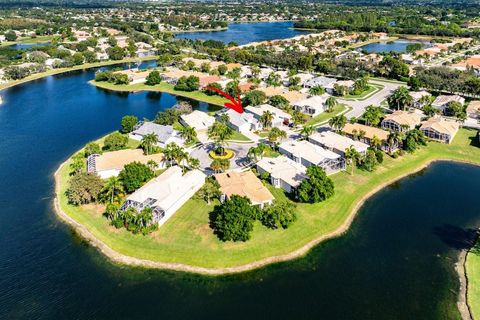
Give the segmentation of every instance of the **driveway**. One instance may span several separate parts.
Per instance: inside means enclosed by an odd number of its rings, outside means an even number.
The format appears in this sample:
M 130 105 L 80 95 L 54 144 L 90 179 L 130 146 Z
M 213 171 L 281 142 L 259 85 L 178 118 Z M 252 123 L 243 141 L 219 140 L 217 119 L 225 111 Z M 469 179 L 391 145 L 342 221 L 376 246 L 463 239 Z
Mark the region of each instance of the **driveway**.
M 403 85 L 391 82 L 386 82 L 379 80 L 370 80 L 370 83 L 377 84 L 383 86 L 383 89 L 382 89 L 371 96 L 364 100 L 345 100 L 338 97 L 338 101 L 352 107 L 353 108 L 350 112 L 346 113 L 347 118 L 357 117 L 361 116 L 364 112 L 366 107 L 371 105 L 378 106 L 399 87 Z

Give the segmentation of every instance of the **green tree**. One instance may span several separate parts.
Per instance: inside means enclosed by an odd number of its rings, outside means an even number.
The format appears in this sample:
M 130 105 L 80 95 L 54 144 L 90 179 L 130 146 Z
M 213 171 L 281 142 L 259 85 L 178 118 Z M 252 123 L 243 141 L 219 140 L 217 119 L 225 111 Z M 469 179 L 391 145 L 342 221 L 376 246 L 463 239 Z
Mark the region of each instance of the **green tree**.
M 267 85 L 275 87 L 279 87 L 282 83 L 281 82 L 281 76 L 278 74 L 274 72 L 271 72 L 268 76 L 265 82 L 266 82 Z
M 338 104 L 336 98 L 331 96 L 332 97 L 327 98 L 325 103 L 327 107 L 327 112 L 333 112 L 334 109 L 337 105 Z
M 115 46 L 108 48 L 106 51 L 108 55 L 111 60 L 121 60 L 125 57 L 126 53 L 126 51 L 122 48 L 118 46 Z
M 251 204 L 250 199 L 236 195 L 234 195 L 223 203 L 214 207 L 212 214 L 212 219 L 211 223 L 215 233 L 221 241 L 246 241 L 250 239 L 253 228 L 254 222 L 259 214 L 259 209 Z
M 272 122 L 274 117 L 272 113 L 271 112 L 267 110 L 268 111 L 264 111 L 259 120 L 265 130 L 271 127 L 272 126 Z
M 276 127 L 273 127 L 268 134 L 267 138 L 269 142 L 271 142 L 274 146 L 275 149 L 277 149 L 278 143 L 280 139 L 280 141 L 287 138 L 287 133 L 283 130 L 280 129 Z
M 309 89 L 309 94 L 313 96 L 317 96 L 322 95 L 325 93 L 325 89 L 320 85 L 316 85 L 318 86 L 314 86 Z
M 121 132 L 124 133 L 129 133 L 133 131 L 135 126 L 138 122 L 138 118 L 136 116 L 130 115 L 126 115 L 128 116 L 124 116 L 121 121 Z
M 354 170 L 357 165 L 359 162 L 361 157 L 357 150 L 352 146 L 345 150 L 345 158 L 347 162 L 351 167 L 351 175 L 355 174 L 354 173 Z
M 76 153 L 72 158 L 72 161 L 69 166 L 71 171 L 70 173 L 71 175 L 75 175 L 80 173 L 85 169 L 86 163 L 85 159 L 84 158 L 84 154 L 80 153 Z
M 404 110 L 412 106 L 413 102 L 413 99 L 409 92 L 407 88 L 403 86 L 401 86 L 395 90 L 387 99 L 387 102 L 390 108 L 396 110 Z
M 308 167 L 306 172 L 307 178 L 302 181 L 298 188 L 298 196 L 300 201 L 307 203 L 315 203 L 323 201 L 333 196 L 334 192 L 334 185 L 332 180 L 327 176 L 325 172 L 322 168 L 318 166 L 313 165 Z
M 190 143 L 196 141 L 197 137 L 197 133 L 196 131 L 193 127 L 187 126 L 185 128 L 185 126 L 181 128 L 179 132 L 181 137 L 186 140 L 187 143 Z
M 123 170 L 120 172 L 119 177 L 124 185 L 125 189 L 128 193 L 132 193 L 143 185 L 147 181 L 154 177 L 154 172 L 146 165 L 139 162 L 133 162 L 124 166 Z
M 216 82 L 212 82 L 214 83 L 211 83 L 206 87 L 203 89 L 204 93 L 210 96 L 216 95 L 220 95 L 214 90 L 210 89 L 210 87 L 217 88 L 215 89 L 223 90 L 222 85 Z
M 124 192 L 124 188 L 122 182 L 119 177 L 117 177 L 113 176 L 113 177 L 108 178 L 105 182 L 102 192 L 105 198 L 109 200 L 112 205 L 114 203 L 115 197 L 120 195 Z
M 177 122 L 180 118 L 180 114 L 178 110 L 171 108 L 162 112 L 158 112 L 154 121 L 156 123 L 162 125 L 172 125 Z
M 376 152 L 374 149 L 369 148 L 366 152 L 366 153 L 361 159 L 361 168 L 362 168 L 367 171 L 372 172 L 373 172 L 378 164 L 378 162 Z
M 308 140 L 309 137 L 315 132 L 315 128 L 311 125 L 306 125 L 301 129 L 300 133 L 304 140 Z
M 8 31 L 5 35 L 6 42 L 7 41 L 16 41 L 17 37 L 16 33 L 12 30 Z
M 345 126 L 347 122 L 347 120 L 346 116 L 342 114 L 342 115 L 332 117 L 328 122 L 331 127 L 336 131 L 338 132 L 342 130 Z
M 156 133 L 148 133 L 142 137 L 141 143 L 140 145 L 143 150 L 145 155 L 148 155 L 153 153 L 154 148 L 159 141 L 158 137 Z
M 305 118 L 303 114 L 297 110 L 294 110 L 293 114 L 292 115 L 292 121 L 295 126 L 301 125 L 301 124 L 305 123 Z
M 151 86 L 160 84 L 162 79 L 160 74 L 159 71 L 155 70 L 149 73 L 146 78 L 146 84 Z
M 84 156 L 87 157 L 93 154 L 101 154 L 102 152 L 101 148 L 98 143 L 94 142 L 89 142 L 85 147 L 84 152 Z
M 118 132 L 114 132 L 106 137 L 104 141 L 104 144 L 103 149 L 109 151 L 114 151 L 123 149 L 127 146 L 128 142 L 128 137 Z
M 224 64 L 220 65 L 217 68 L 219 74 L 221 75 L 225 75 L 228 70 L 227 66 Z
M 197 192 L 195 196 L 197 199 L 201 199 L 204 200 L 209 206 L 213 199 L 218 198 L 221 196 L 220 187 L 218 183 L 214 178 L 210 176 L 206 179 L 205 183 Z
M 363 115 L 363 117 L 367 125 L 377 126 L 380 122 L 384 114 L 380 107 L 376 107 L 372 105 L 368 106 L 367 106 Z
M 68 200 L 70 204 L 78 205 L 90 203 L 95 201 L 98 199 L 103 188 L 103 181 L 97 174 L 93 173 L 82 172 L 73 176 L 70 180 L 68 189 L 66 191 L 66 195 Z
M 266 95 L 263 91 L 257 90 L 252 90 L 245 94 L 245 96 L 242 102 L 244 106 L 257 106 L 263 104 L 267 100 L 267 96 Z
M 276 229 L 280 228 L 287 229 L 297 219 L 296 212 L 296 207 L 293 203 L 285 201 L 280 202 L 274 201 L 272 205 L 268 205 L 263 209 L 261 217 L 261 221 L 263 225 L 267 227 L 272 229 Z
M 288 108 L 290 104 L 288 100 L 284 97 L 280 95 L 275 95 L 271 97 L 270 96 L 269 103 L 273 106 L 283 110 Z
M 222 156 L 224 153 L 224 147 L 229 139 L 231 138 L 233 134 L 233 130 L 226 124 L 222 122 L 216 120 L 212 126 L 208 128 L 208 138 L 213 140 L 215 143 L 218 149 L 220 149 Z

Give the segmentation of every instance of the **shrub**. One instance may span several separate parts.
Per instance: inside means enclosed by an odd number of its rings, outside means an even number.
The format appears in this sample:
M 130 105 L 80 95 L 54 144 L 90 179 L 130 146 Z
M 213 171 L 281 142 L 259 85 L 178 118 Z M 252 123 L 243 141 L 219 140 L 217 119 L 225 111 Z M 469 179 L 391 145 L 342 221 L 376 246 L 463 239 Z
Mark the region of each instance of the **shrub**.
M 114 132 L 106 137 L 104 141 L 104 144 L 103 149 L 109 151 L 121 150 L 122 149 L 126 147 L 128 143 L 128 137 L 123 135 L 122 134 L 118 132 Z

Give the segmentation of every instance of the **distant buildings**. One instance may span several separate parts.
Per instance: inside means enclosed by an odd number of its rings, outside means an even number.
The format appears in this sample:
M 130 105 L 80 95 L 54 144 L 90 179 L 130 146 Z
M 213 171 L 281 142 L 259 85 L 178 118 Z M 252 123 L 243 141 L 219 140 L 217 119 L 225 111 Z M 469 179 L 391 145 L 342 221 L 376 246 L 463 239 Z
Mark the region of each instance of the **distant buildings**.
M 159 176 L 151 180 L 146 184 L 127 197 L 125 202 L 120 209 L 122 211 L 132 207 L 139 211 L 145 208 L 149 208 L 153 209 L 153 218 L 151 223 L 156 223 L 162 225 L 189 199 L 202 187 L 205 181 L 206 175 L 198 170 L 189 171 L 183 175 L 181 167 L 174 166 L 169 168 Z

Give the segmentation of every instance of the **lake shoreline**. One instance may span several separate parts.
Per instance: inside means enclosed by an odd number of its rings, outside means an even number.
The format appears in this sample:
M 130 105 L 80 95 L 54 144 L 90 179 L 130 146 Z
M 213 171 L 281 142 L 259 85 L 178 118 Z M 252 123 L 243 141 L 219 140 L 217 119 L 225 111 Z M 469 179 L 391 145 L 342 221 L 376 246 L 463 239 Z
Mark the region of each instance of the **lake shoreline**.
M 55 186 L 54 210 L 57 216 L 71 227 L 81 236 L 95 247 L 110 260 L 115 263 L 137 267 L 160 269 L 214 276 L 241 273 L 264 267 L 271 264 L 289 261 L 302 257 L 309 253 L 314 247 L 323 242 L 340 236 L 348 231 L 358 212 L 363 205 L 367 200 L 386 187 L 406 177 L 416 173 L 424 169 L 434 162 L 445 161 L 469 164 L 480 166 L 480 164 L 475 162 L 455 159 L 443 158 L 430 159 L 410 171 L 400 175 L 378 185 L 365 195 L 354 205 L 346 219 L 338 228 L 333 231 L 311 240 L 301 247 L 289 253 L 280 255 L 272 256 L 238 266 L 216 268 L 191 265 L 180 263 L 171 263 L 155 261 L 128 256 L 114 250 L 96 237 L 84 226 L 68 215 L 61 207 L 59 199 L 60 182 L 60 171 L 66 165 L 70 158 L 64 161 L 54 173 Z M 460 271 L 459 276 L 460 281 L 462 282 L 462 275 Z M 466 296 L 464 299 L 466 304 L 467 299 Z

